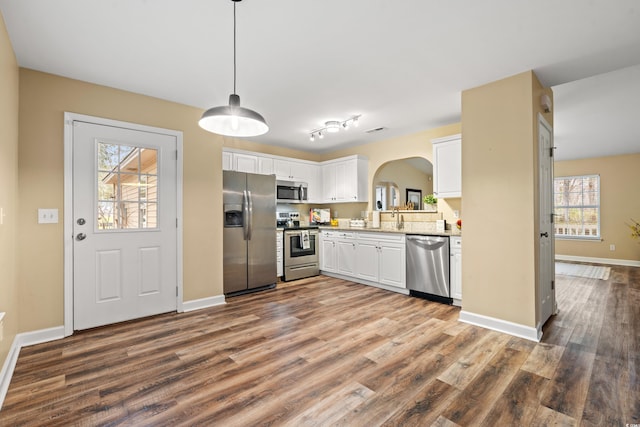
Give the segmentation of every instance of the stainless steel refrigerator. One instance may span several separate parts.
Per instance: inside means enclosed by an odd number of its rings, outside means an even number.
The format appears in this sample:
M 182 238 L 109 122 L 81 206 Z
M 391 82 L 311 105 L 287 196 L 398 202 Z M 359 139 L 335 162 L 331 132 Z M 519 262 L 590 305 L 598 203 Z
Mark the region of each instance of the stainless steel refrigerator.
M 223 171 L 223 199 L 224 219 L 223 240 L 224 280 L 223 287 L 225 296 L 275 287 L 276 279 L 276 223 L 275 176 L 250 174 L 239 172 Z

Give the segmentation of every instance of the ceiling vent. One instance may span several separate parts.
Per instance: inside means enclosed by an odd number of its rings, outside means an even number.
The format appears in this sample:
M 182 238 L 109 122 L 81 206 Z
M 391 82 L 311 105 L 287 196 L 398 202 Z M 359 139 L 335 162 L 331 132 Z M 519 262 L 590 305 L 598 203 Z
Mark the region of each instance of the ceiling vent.
M 367 130 L 364 132 L 370 134 L 379 132 L 387 129 L 384 127 L 377 127 L 379 128 L 375 128 Z

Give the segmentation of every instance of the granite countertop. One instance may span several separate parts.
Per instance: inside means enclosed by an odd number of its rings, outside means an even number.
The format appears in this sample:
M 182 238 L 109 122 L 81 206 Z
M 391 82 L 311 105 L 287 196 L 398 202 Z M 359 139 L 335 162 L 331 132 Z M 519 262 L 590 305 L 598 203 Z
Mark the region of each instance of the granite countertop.
M 377 232 L 403 234 L 441 236 L 462 236 L 461 230 L 447 230 L 443 232 L 432 230 L 427 231 L 425 230 L 410 230 L 404 229 L 398 230 L 390 228 L 379 228 L 338 226 L 322 226 L 318 227 L 321 231 L 325 230 L 330 231 L 341 231 L 364 232 Z

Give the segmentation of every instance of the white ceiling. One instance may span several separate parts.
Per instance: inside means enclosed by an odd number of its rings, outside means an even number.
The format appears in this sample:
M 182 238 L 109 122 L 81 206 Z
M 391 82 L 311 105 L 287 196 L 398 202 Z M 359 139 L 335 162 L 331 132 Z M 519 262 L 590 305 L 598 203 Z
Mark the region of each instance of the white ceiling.
M 640 10 L 638 0 L 469 0 L 447 1 L 423 0 L 247 0 L 237 3 L 238 91 L 243 105 L 264 115 L 271 131 L 253 141 L 309 151 L 322 152 L 394 137 L 460 121 L 461 91 L 531 69 L 535 70 L 543 84 L 554 87 L 557 158 L 562 159 L 640 152 Z M 227 0 L 0 0 L 0 7 L 20 66 L 161 98 L 205 109 L 226 104 L 233 88 L 232 59 L 233 2 Z M 311 142 L 308 133 L 328 120 L 342 120 L 361 113 L 360 127 Z M 364 131 L 380 127 L 385 130 L 370 135 Z

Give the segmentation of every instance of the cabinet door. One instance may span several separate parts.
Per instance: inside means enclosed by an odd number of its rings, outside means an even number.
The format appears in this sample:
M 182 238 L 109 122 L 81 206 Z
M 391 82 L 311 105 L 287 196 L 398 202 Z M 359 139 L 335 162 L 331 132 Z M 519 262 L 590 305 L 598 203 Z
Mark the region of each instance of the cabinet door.
M 331 272 L 336 272 L 336 243 L 334 239 L 323 238 L 321 242 L 320 265 L 320 270 Z
M 258 159 L 258 173 L 261 174 L 266 175 L 270 175 L 274 174 L 274 161 L 272 158 L 259 156 Z
M 225 170 L 233 170 L 233 166 L 232 153 L 223 151 L 222 154 L 222 169 Z
M 320 166 L 316 165 L 308 165 L 307 172 L 307 176 L 305 177 L 305 181 L 308 185 L 308 203 L 323 203 L 322 194 L 322 187 Z
M 355 240 L 351 239 L 352 240 L 337 240 L 337 269 L 338 273 L 350 276 L 355 276 L 356 254 L 356 245 Z
M 379 255 L 377 242 L 373 241 L 365 241 L 359 240 L 357 244 L 356 259 L 356 265 L 357 277 L 374 282 L 378 282 L 379 276 L 379 269 L 378 265 L 379 259 Z
M 349 176 L 347 172 L 347 162 L 340 162 L 335 164 L 335 175 L 334 182 L 335 188 L 334 192 L 335 196 L 335 201 L 344 201 L 351 200 L 347 190 L 353 188 L 353 183 L 348 182 Z
M 405 246 L 400 244 L 380 243 L 379 269 L 380 267 L 379 278 L 380 283 L 397 287 L 406 288 L 405 274 L 406 270 L 405 261 Z
M 258 160 L 257 156 L 238 153 L 233 153 L 234 170 L 239 172 L 254 173 L 258 173 Z
M 277 266 L 277 277 L 282 277 L 283 273 L 283 232 L 278 230 L 276 233 L 276 248 L 277 254 L 276 258 Z
M 451 295 L 454 300 L 462 300 L 461 272 L 462 256 L 461 252 L 458 251 L 451 254 L 450 276 L 451 286 Z
M 443 142 L 433 142 L 434 173 L 434 194 L 439 198 L 457 198 L 461 197 L 461 139 L 457 138 Z
M 274 169 L 277 179 L 288 180 L 292 180 L 290 165 L 288 161 L 280 159 L 274 159 Z
M 323 198 L 326 203 L 330 203 L 335 201 L 336 196 L 335 192 L 336 186 L 336 166 L 334 162 L 330 164 L 326 164 L 322 166 L 322 172 L 321 170 L 322 178 Z
M 308 175 L 309 166 L 307 163 L 291 161 L 289 164 L 291 179 L 302 182 L 309 183 L 309 173 Z

